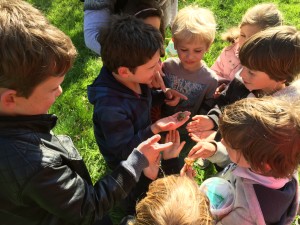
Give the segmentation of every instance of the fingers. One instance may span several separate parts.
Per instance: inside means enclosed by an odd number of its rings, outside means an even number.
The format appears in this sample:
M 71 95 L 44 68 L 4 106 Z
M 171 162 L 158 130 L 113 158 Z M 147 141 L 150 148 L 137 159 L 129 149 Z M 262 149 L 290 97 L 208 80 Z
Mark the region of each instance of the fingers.
M 191 178 L 194 178 L 196 174 L 196 173 L 190 165 L 189 167 L 186 163 L 181 170 L 180 172 L 180 176 L 187 176 Z
M 178 150 L 178 155 L 180 153 L 186 143 L 185 141 L 184 141 L 180 143 L 180 145 L 177 150 Z
M 151 145 L 157 143 L 161 138 L 162 137 L 158 134 L 155 135 L 149 138 L 145 141 L 145 143 Z
M 192 117 L 193 120 L 197 120 L 202 118 L 204 116 L 200 115 L 194 115 L 196 116 Z
M 163 92 L 166 92 L 166 87 L 164 82 L 162 78 L 162 73 L 163 75 L 162 71 L 158 72 L 157 73 L 157 77 L 156 75 L 157 79 L 157 82 L 159 86 Z
M 173 144 L 173 142 L 169 142 L 162 144 L 156 143 L 155 146 L 156 150 L 160 151 L 164 151 L 170 148 Z
M 187 96 L 184 95 L 178 92 L 177 96 L 181 99 L 186 100 L 188 100 Z
M 198 136 L 193 133 L 189 133 L 189 135 L 193 141 L 198 142 L 200 142 L 202 139 Z

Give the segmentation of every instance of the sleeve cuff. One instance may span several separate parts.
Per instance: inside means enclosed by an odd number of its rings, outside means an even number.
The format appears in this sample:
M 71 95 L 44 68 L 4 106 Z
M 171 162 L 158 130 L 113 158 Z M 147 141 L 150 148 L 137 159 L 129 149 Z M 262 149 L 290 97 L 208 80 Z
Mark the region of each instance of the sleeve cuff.
M 213 163 L 214 163 L 223 168 L 225 167 L 231 162 L 226 149 L 224 145 L 220 142 L 213 141 L 209 142 L 215 145 L 217 150 L 216 151 L 214 155 L 208 158 L 207 159 Z
M 128 157 L 126 161 L 122 161 L 121 164 L 124 168 L 132 174 L 136 181 L 136 182 L 138 181 L 143 170 L 145 168 L 149 166 L 149 163 L 146 157 L 140 152 L 136 149 L 133 150 L 133 151 Z

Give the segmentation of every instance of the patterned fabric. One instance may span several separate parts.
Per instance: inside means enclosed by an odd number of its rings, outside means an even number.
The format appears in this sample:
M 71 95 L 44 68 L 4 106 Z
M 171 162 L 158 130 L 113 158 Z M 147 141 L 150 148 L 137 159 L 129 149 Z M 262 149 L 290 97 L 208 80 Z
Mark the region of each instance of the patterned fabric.
M 233 44 L 224 48 L 221 53 L 218 57 L 215 62 L 210 68 L 216 72 L 218 76 L 218 80 L 228 80 L 230 81 L 234 79 L 235 75 L 242 67 L 242 66 L 238 57 L 239 44 L 237 42 Z

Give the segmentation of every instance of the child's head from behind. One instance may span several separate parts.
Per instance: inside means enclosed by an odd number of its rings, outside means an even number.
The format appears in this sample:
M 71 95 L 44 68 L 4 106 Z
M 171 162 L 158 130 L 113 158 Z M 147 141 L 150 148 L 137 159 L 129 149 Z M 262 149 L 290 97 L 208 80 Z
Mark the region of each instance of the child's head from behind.
M 263 4 L 258 4 L 248 9 L 243 17 L 241 22 L 240 25 L 240 33 L 239 42 L 240 46 L 250 37 L 254 34 L 260 31 L 268 28 L 282 25 L 283 20 L 281 12 L 278 9 L 275 4 L 269 3 L 261 3 Z
M 180 10 L 177 15 L 171 27 L 172 35 L 174 46 L 178 53 L 178 56 L 184 64 L 186 61 L 186 67 L 191 67 L 193 63 L 201 61 L 203 57 L 205 52 L 207 52 L 215 37 L 216 28 L 216 24 L 214 16 L 212 12 L 208 9 L 189 6 Z
M 198 186 L 195 181 L 187 177 L 182 177 L 173 175 L 155 180 L 150 186 L 146 197 L 139 202 L 136 207 L 137 214 L 136 215 L 136 221 L 135 225 L 149 224 L 156 225 L 164 225 L 162 224 L 175 225 L 179 224 L 184 225 L 208 225 L 212 224 L 212 219 L 209 210 L 209 204 L 207 199 L 200 191 Z
M 292 103 L 286 99 L 281 99 L 270 97 L 262 98 L 246 98 L 226 107 L 224 111 L 220 124 L 220 130 L 225 145 L 232 161 L 243 167 L 249 167 L 254 171 L 267 176 L 271 176 L 277 178 L 285 178 L 291 176 L 297 168 L 300 158 L 300 101 Z
M 51 95 L 59 95 L 61 91 L 60 85 L 66 72 L 70 69 L 76 56 L 76 50 L 72 43 L 70 38 L 57 28 L 51 25 L 39 10 L 36 9 L 27 2 L 18 0 L 5 0 L 0 2 L 0 11 L 1 15 L 0 24 L 1 35 L 0 36 L 0 66 L 0 92 L 2 101 L 8 97 L 12 100 L 16 99 L 26 101 L 42 85 L 44 89 L 48 87 L 47 82 L 51 85 L 58 86 L 56 92 L 53 89 L 53 93 L 47 92 L 45 98 Z M 42 104 L 36 101 L 35 105 Z M 3 109 L 3 101 L 2 103 L 1 112 Z
M 263 86 L 270 89 L 274 88 L 273 92 L 276 91 L 275 82 L 278 86 L 281 83 L 289 83 L 296 79 L 300 72 L 300 33 L 296 28 L 289 26 L 277 26 L 279 27 L 269 28 L 254 35 L 249 39 L 245 43 L 240 50 L 239 57 L 242 65 L 245 67 L 241 74 L 246 86 L 249 90 L 253 90 L 262 89 Z M 269 83 L 263 81 L 259 73 L 271 80 Z
M 151 60 L 156 53 L 163 54 L 164 50 L 163 41 L 161 34 L 157 29 L 150 25 L 146 24 L 140 19 L 133 16 L 113 16 L 110 26 L 106 28 L 98 39 L 102 47 L 101 50 L 101 54 L 103 63 L 111 72 L 118 73 L 118 67 L 127 67 L 133 73 L 135 73 L 136 68 L 145 64 L 150 60 Z

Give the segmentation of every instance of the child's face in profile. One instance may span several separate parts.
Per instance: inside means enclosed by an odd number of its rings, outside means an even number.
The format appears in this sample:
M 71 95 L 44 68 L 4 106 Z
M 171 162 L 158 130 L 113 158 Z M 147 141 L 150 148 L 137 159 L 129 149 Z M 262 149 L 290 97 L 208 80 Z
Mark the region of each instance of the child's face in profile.
M 47 114 L 48 111 L 57 98 L 62 92 L 61 84 L 64 80 L 64 76 L 59 77 L 55 77 L 51 76 L 45 81 L 40 84 L 34 89 L 32 93 L 28 98 L 22 97 L 16 97 L 16 114 L 21 115 L 30 115 Z
M 133 75 L 130 71 L 130 76 L 129 74 L 128 79 L 130 82 L 146 84 L 151 84 L 155 74 L 158 73 L 158 72 L 160 68 L 159 59 L 160 61 L 160 53 L 158 50 L 151 59 L 146 63 L 142 65 L 137 67 L 134 74 Z
M 205 53 L 208 49 L 208 44 L 201 41 L 191 41 L 179 40 L 181 41 L 174 40 L 174 46 L 177 51 L 178 55 L 179 58 L 183 67 L 187 70 L 192 72 L 197 70 L 201 68 L 203 66 L 202 65 L 201 61 Z
M 259 26 L 255 25 L 251 25 L 247 24 L 240 27 L 240 29 L 239 42 L 239 46 L 241 47 L 247 39 L 248 39 L 253 35 L 257 33 L 262 30 Z
M 226 148 L 227 151 L 231 161 L 241 167 L 248 168 L 250 168 L 250 166 L 246 159 L 245 159 L 243 155 L 238 149 L 234 149 L 222 139 L 221 142 Z
M 251 70 L 245 67 L 244 66 L 240 74 L 240 75 L 247 89 L 251 91 L 256 90 L 261 90 L 265 93 L 273 93 L 273 92 L 283 88 L 285 82 L 281 81 L 276 81 L 272 79 L 265 73 L 264 72 Z

